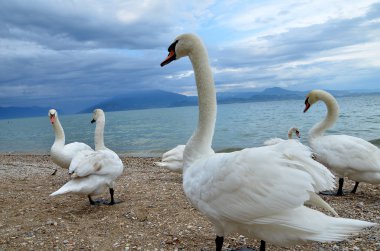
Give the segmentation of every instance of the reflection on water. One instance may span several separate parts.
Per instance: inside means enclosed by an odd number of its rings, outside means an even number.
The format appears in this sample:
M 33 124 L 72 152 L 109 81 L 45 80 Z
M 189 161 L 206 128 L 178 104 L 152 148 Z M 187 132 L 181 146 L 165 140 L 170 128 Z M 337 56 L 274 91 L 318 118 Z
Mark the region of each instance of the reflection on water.
M 218 105 L 218 114 L 213 146 L 216 151 L 224 149 L 231 150 L 262 145 L 265 140 L 274 137 L 286 138 L 289 127 L 296 126 L 301 130 L 301 140 L 306 144 L 308 130 L 317 122 L 324 118 L 326 111 L 325 106 L 321 103 L 314 105 L 307 113 L 303 113 L 304 104 L 303 100 L 289 100 L 285 101 L 279 101 Z M 197 107 L 181 107 L 177 108 L 154 109 L 117 112 L 106 112 L 105 144 L 116 152 L 139 156 L 158 156 L 163 152 L 174 147 L 179 144 L 185 144 L 196 126 L 198 116 Z M 335 127 L 327 132 L 331 134 L 346 134 L 373 141 L 375 145 L 380 145 L 380 108 L 380 96 L 364 96 L 360 97 L 347 97 L 338 99 L 341 110 L 341 114 Z M 44 153 L 48 152 L 54 140 L 53 130 L 47 116 L 46 117 L 8 120 L 0 120 L 0 152 L 25 152 Z M 95 126 L 91 124 L 92 114 L 82 114 L 78 115 L 59 116 L 66 135 L 66 142 L 78 141 L 93 145 L 93 134 Z

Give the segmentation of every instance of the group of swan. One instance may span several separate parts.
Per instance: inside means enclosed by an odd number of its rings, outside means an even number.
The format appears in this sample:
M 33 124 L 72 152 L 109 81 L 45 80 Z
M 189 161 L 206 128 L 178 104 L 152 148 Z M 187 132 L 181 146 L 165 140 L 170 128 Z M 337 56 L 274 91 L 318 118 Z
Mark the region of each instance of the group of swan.
M 54 128 L 56 139 L 51 149 L 51 155 L 54 163 L 64 168 L 68 168 L 71 179 L 57 191 L 53 192 L 50 196 L 60 195 L 67 193 L 75 193 L 87 195 L 91 205 L 95 204 L 99 201 L 94 201 L 91 196 L 102 194 L 108 186 L 110 192 L 111 200 L 105 204 L 111 205 L 115 204 L 114 195 L 114 182 L 122 174 L 124 167 L 122 161 L 116 153 L 105 147 L 104 142 L 105 115 L 102 109 L 94 109 L 92 123 L 96 122 L 95 134 L 94 138 L 95 146 L 95 151 L 85 144 L 77 142 L 65 145 L 65 139 L 62 127 L 58 119 L 58 113 L 53 109 L 49 111 L 49 116 Z
M 320 212 L 304 206 L 304 204 L 310 202 L 321 189 L 330 189 L 334 186 L 333 175 L 321 164 L 315 161 L 306 147 L 289 140 L 272 145 L 254 148 L 249 148 L 230 153 L 215 153 L 211 147 L 216 119 L 216 97 L 213 77 L 210 68 L 206 49 L 199 38 L 192 34 L 184 34 L 177 37 L 168 49 L 170 55 L 161 63 L 161 67 L 187 55 L 192 63 L 198 93 L 199 111 L 198 126 L 185 147 L 174 148 L 172 152 L 168 152 L 161 164 L 167 167 L 172 162 L 183 171 L 183 188 L 186 196 L 195 208 L 204 214 L 213 223 L 216 234 L 215 242 L 217 251 L 222 250 L 224 236 L 232 231 L 262 239 L 260 251 L 265 249 L 265 241 L 282 246 L 310 240 L 323 242 L 330 241 L 340 241 L 363 228 L 375 225 L 374 223 L 351 219 L 330 217 Z M 312 130 L 311 145 L 312 149 L 317 152 L 318 161 L 323 151 L 318 140 L 321 131 L 331 124 L 330 115 L 328 123 L 323 123 Z M 318 100 L 326 97 L 317 92 L 308 94 L 307 108 Z M 296 148 L 288 147 L 292 143 Z M 346 171 L 343 175 L 349 175 Z

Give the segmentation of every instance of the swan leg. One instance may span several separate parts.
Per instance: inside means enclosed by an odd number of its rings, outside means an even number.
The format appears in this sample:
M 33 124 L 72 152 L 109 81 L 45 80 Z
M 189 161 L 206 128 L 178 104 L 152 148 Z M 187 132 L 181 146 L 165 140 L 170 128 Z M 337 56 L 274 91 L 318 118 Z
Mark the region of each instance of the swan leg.
M 353 194 L 355 194 L 358 186 L 359 184 L 359 182 L 355 182 L 355 185 L 352 191 L 350 192 Z
M 339 187 L 336 195 L 339 196 L 343 196 L 343 188 L 344 178 L 339 178 Z
M 110 195 L 111 197 L 111 201 L 107 204 L 110 205 L 114 205 L 115 204 L 114 197 L 114 189 L 113 188 L 109 188 Z
M 333 196 L 333 195 L 338 196 L 342 196 L 344 195 L 343 188 L 344 178 L 339 178 L 339 186 L 337 192 L 331 191 L 325 191 L 319 192 L 319 194 Z
M 262 240 L 260 242 L 260 251 L 265 251 L 265 248 L 266 242 Z
M 91 205 L 95 205 L 96 203 L 94 200 L 93 201 L 90 195 L 88 195 L 88 198 Z
M 224 237 L 216 236 L 215 242 L 216 246 L 216 251 L 222 251 L 223 241 L 224 243 Z

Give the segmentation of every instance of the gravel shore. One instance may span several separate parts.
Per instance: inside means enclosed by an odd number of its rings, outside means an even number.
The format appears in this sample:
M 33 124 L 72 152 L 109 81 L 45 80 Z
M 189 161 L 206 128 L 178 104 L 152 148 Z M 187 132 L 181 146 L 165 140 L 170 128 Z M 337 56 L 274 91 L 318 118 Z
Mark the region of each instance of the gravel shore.
M 0 250 L 204 250 L 215 250 L 213 227 L 203 216 L 188 203 L 183 193 L 181 175 L 154 166 L 153 162 L 159 158 L 145 158 L 123 157 L 125 172 L 117 182 L 115 188 L 115 199 L 123 202 L 113 206 L 101 205 L 91 206 L 86 196 L 68 195 L 49 197 L 49 194 L 61 187 L 69 178 L 66 170 L 56 166 L 47 155 L 1 154 L 0 162 Z M 380 185 L 360 184 L 356 195 L 349 194 L 343 197 L 323 197 L 341 216 L 380 223 Z M 367 229 L 343 242 L 323 244 L 314 242 L 283 248 L 267 244 L 267 250 L 380 250 L 380 228 L 376 227 Z M 224 250 L 232 250 L 244 247 L 259 247 L 259 241 L 237 235 L 230 235 L 225 237 Z M 354 183 L 346 180 L 345 189 L 351 189 Z M 105 193 L 103 198 L 109 200 L 109 194 Z M 51 175 L 56 167 L 56 175 Z

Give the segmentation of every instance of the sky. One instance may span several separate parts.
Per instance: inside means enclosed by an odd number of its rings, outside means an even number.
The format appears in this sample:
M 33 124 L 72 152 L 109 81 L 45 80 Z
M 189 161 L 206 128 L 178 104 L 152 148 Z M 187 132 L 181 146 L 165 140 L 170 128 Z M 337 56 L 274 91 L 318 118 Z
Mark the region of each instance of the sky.
M 117 95 L 140 89 L 159 89 L 189 95 L 196 95 L 193 73 L 189 59 L 182 59 L 161 68 L 159 64 L 167 55 L 167 48 L 177 36 L 183 33 L 196 33 L 202 38 L 207 48 L 218 92 L 235 91 L 259 91 L 269 87 L 281 87 L 293 90 L 309 90 L 317 88 L 338 90 L 357 89 L 380 89 L 380 1 L 368 0 L 249 0 L 245 1 L 233 0 L 220 1 L 202 0 L 187 1 L 179 0 L 32 0 L 0 0 L 0 106 L 29 106 L 58 107 L 69 111 L 80 110 Z

